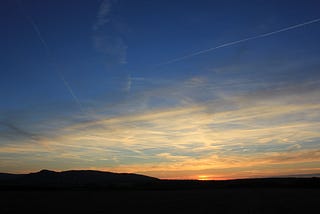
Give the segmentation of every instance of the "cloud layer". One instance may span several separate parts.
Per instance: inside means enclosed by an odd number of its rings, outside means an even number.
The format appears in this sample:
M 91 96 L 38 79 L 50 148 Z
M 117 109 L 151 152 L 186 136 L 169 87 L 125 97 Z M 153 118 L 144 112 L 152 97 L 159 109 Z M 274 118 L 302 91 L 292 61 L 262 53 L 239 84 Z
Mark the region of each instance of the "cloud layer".
M 186 99 L 189 90 L 199 94 L 204 86 L 210 94 L 208 79 L 201 77 L 194 77 L 184 81 L 179 85 L 163 88 L 145 93 L 135 108 L 142 109 L 126 113 L 120 110 L 121 114 L 92 115 L 90 119 L 83 121 L 76 121 L 56 128 L 51 135 L 39 136 L 31 133 L 26 137 L 26 132 L 6 124 L 1 124 L 22 137 L 18 139 L 11 139 L 10 145 L 3 143 L 0 148 L 1 160 L 0 169 L 4 169 L 11 165 L 13 171 L 18 171 L 25 168 L 39 168 L 44 160 L 55 169 L 87 168 L 116 171 L 137 172 L 164 178 L 194 178 L 205 175 L 215 179 L 224 178 L 263 176 L 269 176 L 299 173 L 314 173 L 319 171 L 320 155 L 319 145 L 320 135 L 318 129 L 320 122 L 320 104 L 316 98 L 320 92 L 316 82 L 304 82 L 299 89 L 290 85 L 281 85 L 272 89 L 256 91 L 251 93 L 228 95 L 221 93 L 212 97 L 212 101 L 196 102 L 190 97 Z M 162 94 L 166 96 L 165 103 L 174 97 L 181 101 L 171 106 L 169 105 L 146 110 L 143 106 L 152 100 L 154 95 L 161 98 Z M 124 102 L 112 108 L 119 109 L 123 104 L 127 109 L 128 105 Z M 175 91 L 174 95 L 168 95 L 168 91 Z M 298 173 L 295 164 L 300 166 Z M 13 158 L 19 155 L 19 160 Z M 134 107 L 132 102 L 128 101 Z

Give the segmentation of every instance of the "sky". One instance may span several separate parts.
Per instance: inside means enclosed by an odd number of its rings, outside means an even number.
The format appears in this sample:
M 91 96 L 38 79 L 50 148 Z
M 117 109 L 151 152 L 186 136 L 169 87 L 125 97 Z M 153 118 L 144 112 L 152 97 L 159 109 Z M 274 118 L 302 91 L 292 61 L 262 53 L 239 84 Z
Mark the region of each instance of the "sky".
M 254 1 L 218 0 L 160 0 L 45 0 L 1 0 L 0 8 L 0 172 L 25 173 L 46 169 L 61 171 L 73 169 L 84 169 L 136 173 L 168 179 L 223 179 L 299 175 L 320 175 L 320 29 L 319 0 L 293 1 L 258 0 Z

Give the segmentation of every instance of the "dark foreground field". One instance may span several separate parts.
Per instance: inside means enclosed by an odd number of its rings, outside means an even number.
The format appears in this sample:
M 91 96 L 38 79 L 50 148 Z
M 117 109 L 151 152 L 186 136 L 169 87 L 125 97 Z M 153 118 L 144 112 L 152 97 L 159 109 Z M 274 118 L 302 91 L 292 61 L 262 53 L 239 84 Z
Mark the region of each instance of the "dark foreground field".
M 293 213 L 318 213 L 320 200 L 320 189 L 306 188 L 231 188 L 229 189 L 193 190 L 133 190 L 106 190 L 102 191 L 94 190 L 40 190 L 36 191 L 28 190 L 8 190 L 0 191 L 0 214 L 13 213 L 114 213 L 192 213 L 196 214 L 201 213 Z

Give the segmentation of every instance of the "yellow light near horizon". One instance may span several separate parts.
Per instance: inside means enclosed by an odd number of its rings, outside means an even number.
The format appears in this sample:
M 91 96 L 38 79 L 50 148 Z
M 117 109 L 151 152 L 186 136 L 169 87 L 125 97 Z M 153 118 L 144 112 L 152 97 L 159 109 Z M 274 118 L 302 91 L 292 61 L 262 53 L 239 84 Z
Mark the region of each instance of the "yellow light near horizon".
M 199 175 L 198 178 L 198 180 L 204 181 L 208 180 L 212 180 L 211 179 L 209 176 L 205 175 Z

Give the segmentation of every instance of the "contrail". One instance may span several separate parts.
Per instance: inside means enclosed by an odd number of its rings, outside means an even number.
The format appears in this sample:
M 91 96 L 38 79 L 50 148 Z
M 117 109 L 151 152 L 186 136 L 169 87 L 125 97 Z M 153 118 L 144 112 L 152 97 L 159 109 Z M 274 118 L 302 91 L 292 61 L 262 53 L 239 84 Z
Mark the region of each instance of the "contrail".
M 218 49 L 225 47 L 231 46 L 236 44 L 246 42 L 252 40 L 269 36 L 283 32 L 298 28 L 315 23 L 319 22 L 320 20 L 320 18 L 312 20 L 306 22 L 294 25 L 284 28 L 274 31 L 266 33 L 251 37 L 245 38 L 243 39 L 230 42 L 214 47 L 196 52 L 195 52 L 191 54 L 176 58 L 160 64 L 158 65 L 164 65 L 169 64 L 183 60 L 188 58 L 206 53 Z
M 79 106 L 81 111 L 85 111 L 82 109 L 84 109 L 80 101 L 76 95 L 75 94 L 70 85 L 61 72 L 58 72 L 59 75 L 65 86 L 74 100 L 78 105 Z
M 49 47 L 40 30 L 36 23 L 34 22 L 33 18 L 29 15 L 28 14 L 24 8 L 22 3 L 20 0 L 16 0 L 16 1 L 27 20 L 29 22 L 33 29 L 36 33 L 46 52 L 48 56 L 48 57 L 53 58 Z M 72 88 L 69 83 L 64 76 L 60 71 L 56 70 L 57 73 L 59 77 L 65 86 L 69 93 L 77 104 L 82 112 L 84 112 L 83 106 L 82 105 L 80 101 L 74 92 Z
M 40 41 L 46 50 L 48 54 L 49 52 L 50 54 L 50 50 L 47 43 L 44 39 L 38 27 L 32 18 L 32 17 L 26 14 L 27 15 L 25 15 L 28 21 L 32 26 L 38 37 Z

